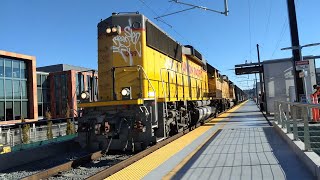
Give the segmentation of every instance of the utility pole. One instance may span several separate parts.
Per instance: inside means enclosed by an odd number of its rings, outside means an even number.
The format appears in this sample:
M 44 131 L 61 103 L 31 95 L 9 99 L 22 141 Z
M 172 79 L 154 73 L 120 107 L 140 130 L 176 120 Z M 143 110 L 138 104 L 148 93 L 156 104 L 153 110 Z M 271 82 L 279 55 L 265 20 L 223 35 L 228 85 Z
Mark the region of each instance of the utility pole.
M 259 76 L 260 82 L 260 86 L 261 96 L 263 94 L 264 90 L 263 84 L 264 82 L 262 77 L 262 73 L 260 71 Z M 257 51 L 258 61 L 259 65 L 261 65 L 260 60 L 260 59 L 259 44 L 255 45 L 257 46 Z
M 255 88 L 256 100 L 256 104 L 259 104 L 259 96 L 257 86 L 258 88 L 257 83 L 257 77 L 255 72 Z
M 296 15 L 295 2 L 294 0 L 287 0 L 287 4 L 289 21 L 291 38 L 291 44 L 293 48 L 295 46 L 300 48 L 298 31 Z M 296 101 L 299 101 L 299 96 L 300 94 L 304 94 L 302 78 L 299 78 L 298 73 L 295 69 L 295 62 L 300 60 L 301 55 L 301 51 L 298 49 L 292 49 L 293 59 L 293 69 L 295 81 L 296 99 Z

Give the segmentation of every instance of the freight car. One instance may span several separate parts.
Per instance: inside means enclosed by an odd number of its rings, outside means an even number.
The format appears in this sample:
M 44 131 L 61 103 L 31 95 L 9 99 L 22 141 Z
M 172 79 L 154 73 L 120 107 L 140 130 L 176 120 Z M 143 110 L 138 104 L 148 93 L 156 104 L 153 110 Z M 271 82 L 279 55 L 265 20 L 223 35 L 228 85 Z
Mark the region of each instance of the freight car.
M 215 68 L 209 64 L 207 62 L 207 66 L 208 82 L 209 90 L 208 97 L 210 98 L 212 106 L 216 107 L 216 114 L 222 112 L 223 112 L 227 109 L 230 108 L 230 101 L 229 96 L 230 98 L 229 84 L 228 77 L 225 75 L 221 75 L 219 71 Z
M 193 128 L 197 123 L 202 123 L 211 116 L 227 108 L 227 97 L 229 93 L 229 84 L 228 79 L 222 79 L 220 93 L 225 100 L 221 101 L 218 97 L 208 96 L 214 92 L 214 87 L 210 87 L 211 76 L 208 80 L 207 62 L 193 46 L 188 45 L 184 46 L 178 43 L 143 15 L 139 14 L 114 14 L 98 24 L 98 62 L 99 84 L 99 102 L 84 102 L 78 105 L 83 109 L 83 116 L 79 119 L 78 136 L 78 142 L 84 147 L 89 147 L 93 149 L 127 150 L 132 151 L 144 149 L 149 145 L 153 144 L 188 128 Z M 87 99 L 88 93 L 84 92 L 82 98 Z M 225 107 L 221 107 L 220 100 Z

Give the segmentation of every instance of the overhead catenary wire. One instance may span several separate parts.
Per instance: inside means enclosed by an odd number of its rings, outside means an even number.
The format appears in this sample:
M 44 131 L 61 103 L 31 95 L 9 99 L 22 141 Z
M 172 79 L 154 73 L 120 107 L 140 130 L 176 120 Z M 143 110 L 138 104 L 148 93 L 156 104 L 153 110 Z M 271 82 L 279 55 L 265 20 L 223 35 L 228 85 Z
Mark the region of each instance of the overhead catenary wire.
M 281 34 L 280 32 L 280 37 L 277 42 L 276 45 L 276 46 L 272 54 L 270 59 L 272 59 L 276 51 L 279 47 L 280 43 L 281 42 L 283 37 L 284 37 L 284 34 L 288 31 L 286 31 L 289 25 L 288 19 L 286 17 L 285 20 L 283 24 Z M 300 1 L 298 0 L 296 0 L 296 9 L 299 7 L 300 3 Z
M 171 28 L 172 31 L 174 32 L 184 40 L 188 43 L 191 44 L 189 40 L 188 40 L 177 31 L 173 28 L 173 26 L 168 23 L 161 18 L 158 18 L 160 19 L 156 19 L 162 22 Z M 141 2 L 149 9 L 151 10 L 151 12 L 157 16 L 159 16 L 157 12 L 150 7 L 144 0 L 138 0 Z
M 250 0 L 248 0 L 248 14 L 249 28 L 249 46 L 250 60 L 252 57 L 252 52 L 250 48 L 251 48 L 251 40 L 252 42 L 251 35 L 251 11 L 250 4 Z
M 270 20 L 272 8 L 273 3 L 272 5 L 272 0 L 270 0 L 270 4 L 268 13 L 267 18 L 266 30 L 264 34 L 264 40 L 263 43 L 267 38 L 267 36 L 269 32 Z
M 274 55 L 280 44 L 280 42 L 281 42 L 284 35 L 288 26 L 288 22 L 287 24 L 288 19 L 284 19 L 286 20 L 284 21 L 280 35 L 280 37 L 277 42 L 271 57 L 270 59 L 272 59 Z
M 171 30 L 178 36 L 187 43 L 190 44 L 195 44 L 193 43 L 192 43 L 180 33 L 171 25 L 162 18 L 161 17 L 157 19 L 155 19 L 162 22 L 167 25 L 170 29 Z M 147 4 L 145 0 L 138 0 L 142 3 L 157 17 L 159 17 L 159 14 L 151 7 Z M 207 59 L 207 55 L 204 54 L 207 54 L 205 50 L 201 49 L 202 54 L 205 59 Z M 216 63 L 212 62 L 210 63 L 216 67 L 218 67 L 218 65 Z M 170 6 L 166 9 L 165 13 L 169 10 L 172 6 Z M 181 8 L 182 6 L 182 4 L 178 4 L 180 5 Z M 174 4 L 173 2 L 172 4 Z
M 145 5 L 149 10 L 157 16 L 159 16 L 157 12 L 150 7 L 144 0 L 138 0 Z M 171 25 L 165 21 L 161 18 L 157 19 L 157 20 L 163 23 L 172 28 L 172 25 Z

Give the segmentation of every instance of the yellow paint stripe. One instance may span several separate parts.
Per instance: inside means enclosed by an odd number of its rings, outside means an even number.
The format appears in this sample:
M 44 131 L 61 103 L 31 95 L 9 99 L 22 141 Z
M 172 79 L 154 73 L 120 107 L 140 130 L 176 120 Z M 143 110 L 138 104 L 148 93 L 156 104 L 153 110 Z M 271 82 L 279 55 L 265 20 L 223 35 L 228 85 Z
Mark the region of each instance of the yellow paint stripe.
M 201 126 L 190 132 L 176 140 L 159 149 L 145 157 L 127 167 L 120 171 L 105 179 L 115 180 L 130 179 L 132 180 L 135 179 L 141 179 L 145 176 L 150 172 L 158 167 L 174 155 L 180 151 L 193 142 L 193 141 L 206 132 L 212 127 L 210 126 Z M 227 117 L 230 113 L 234 111 L 244 104 L 244 102 L 238 106 L 219 116 L 218 119 L 222 120 Z M 216 120 L 217 118 L 212 120 Z M 214 123 L 214 121 L 211 122 Z
M 82 108 L 89 107 L 96 107 L 103 106 L 120 105 L 129 105 L 142 104 L 144 103 L 143 99 L 137 99 L 135 100 L 125 100 L 109 101 L 92 102 L 86 103 L 80 103 L 79 102 L 78 107 Z

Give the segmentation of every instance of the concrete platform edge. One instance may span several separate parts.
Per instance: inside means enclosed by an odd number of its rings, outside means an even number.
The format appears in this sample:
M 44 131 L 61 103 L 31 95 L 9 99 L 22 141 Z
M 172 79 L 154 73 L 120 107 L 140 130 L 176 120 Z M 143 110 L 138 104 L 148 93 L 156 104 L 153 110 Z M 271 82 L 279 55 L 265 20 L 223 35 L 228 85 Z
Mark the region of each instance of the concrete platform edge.
M 301 141 L 300 140 L 296 141 L 293 140 L 293 134 L 289 133 L 287 134 L 285 129 L 280 128 L 276 122 L 272 121 L 273 126 L 278 134 L 279 134 L 292 149 L 301 161 L 303 162 L 316 178 L 316 179 L 320 180 L 320 157 L 314 152 L 305 152 L 304 149 L 304 143 Z

